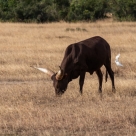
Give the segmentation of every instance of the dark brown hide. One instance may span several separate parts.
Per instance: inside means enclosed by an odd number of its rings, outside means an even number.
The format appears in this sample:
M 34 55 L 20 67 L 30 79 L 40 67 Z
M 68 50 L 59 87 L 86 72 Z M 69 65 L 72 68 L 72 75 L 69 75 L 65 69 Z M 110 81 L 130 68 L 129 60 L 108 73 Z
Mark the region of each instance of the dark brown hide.
M 109 44 L 102 38 L 98 36 L 96 36 L 70 45 L 66 48 L 65 54 L 60 67 L 64 74 L 63 78 L 59 81 L 55 79 L 55 74 L 52 78 L 53 80 L 56 93 L 57 94 L 63 94 L 64 92 L 67 88 L 68 83 L 79 76 L 80 76 L 79 80 L 80 90 L 81 94 L 82 92 L 83 85 L 84 83 L 85 73 L 88 72 L 91 74 L 93 74 L 93 72 L 96 72 L 99 82 L 99 92 L 102 92 L 102 79 L 103 81 L 102 73 L 100 69 L 102 66 L 103 64 L 106 68 L 106 82 L 107 80 L 107 71 L 110 76 L 112 83 L 112 87 L 113 91 L 115 91 L 114 80 L 114 74 L 111 68 L 111 52 Z

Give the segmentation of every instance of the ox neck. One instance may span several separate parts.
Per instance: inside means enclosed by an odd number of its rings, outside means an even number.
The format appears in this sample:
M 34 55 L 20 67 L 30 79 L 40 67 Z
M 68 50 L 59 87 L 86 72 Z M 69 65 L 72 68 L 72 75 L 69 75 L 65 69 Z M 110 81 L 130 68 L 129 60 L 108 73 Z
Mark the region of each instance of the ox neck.
M 68 57 L 64 58 L 61 64 L 61 70 L 65 71 L 64 72 L 64 74 L 68 74 L 72 71 L 73 67 L 73 63 L 72 58 L 70 55 Z

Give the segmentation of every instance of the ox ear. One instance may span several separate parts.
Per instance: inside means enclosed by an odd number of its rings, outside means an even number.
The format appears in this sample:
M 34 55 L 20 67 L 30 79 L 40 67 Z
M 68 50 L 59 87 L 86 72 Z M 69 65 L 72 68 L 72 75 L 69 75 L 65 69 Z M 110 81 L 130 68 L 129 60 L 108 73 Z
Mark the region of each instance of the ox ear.
M 55 75 L 57 74 L 55 74 L 51 76 L 51 80 L 54 81 L 55 79 Z

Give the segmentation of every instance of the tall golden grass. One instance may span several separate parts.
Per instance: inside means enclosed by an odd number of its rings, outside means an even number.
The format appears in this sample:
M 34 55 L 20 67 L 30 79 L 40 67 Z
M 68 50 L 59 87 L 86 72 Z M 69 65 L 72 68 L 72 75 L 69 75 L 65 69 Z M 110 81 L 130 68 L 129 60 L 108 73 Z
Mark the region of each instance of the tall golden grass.
M 0 23 L 0 135 L 33 135 L 38 136 L 63 135 L 93 136 L 91 135 L 102 136 L 136 136 L 136 44 L 136 23 L 130 22 L 119 23 L 117 22 L 110 22 L 100 21 L 102 22 L 88 23 L 67 23 L 63 22 L 59 23 L 39 24 L 5 23 Z M 97 92 L 98 86 L 98 81 L 95 72 L 91 77 L 88 73 L 86 76 L 83 93 L 82 97 L 79 93 L 78 79 L 72 81 L 69 85 L 68 89 L 62 97 L 56 98 L 51 79 L 46 75 L 29 67 L 34 65 L 51 69 L 54 71 L 58 71 L 64 54 L 65 49 L 69 44 L 89 38 L 96 35 L 100 36 L 107 40 L 111 47 L 112 55 L 112 68 L 115 73 L 115 78 L 116 92 L 114 95 L 111 90 L 111 82 L 109 78 L 107 83 L 103 82 L 103 94 L 102 99 Z M 120 61 L 124 66 L 118 68 L 115 64 L 115 56 L 119 53 L 121 54 Z M 105 75 L 105 69 L 103 66 L 102 71 Z

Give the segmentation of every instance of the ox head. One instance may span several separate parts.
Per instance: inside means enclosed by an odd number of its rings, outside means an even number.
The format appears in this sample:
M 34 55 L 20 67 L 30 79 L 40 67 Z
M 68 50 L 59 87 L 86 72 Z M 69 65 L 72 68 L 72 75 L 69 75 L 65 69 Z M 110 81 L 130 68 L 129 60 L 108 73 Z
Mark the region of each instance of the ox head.
M 55 91 L 56 95 L 59 96 L 61 95 L 66 91 L 67 87 L 69 80 L 68 82 L 68 78 L 67 74 L 65 74 L 63 70 L 62 71 L 60 67 L 60 70 L 56 73 L 48 69 L 43 68 L 33 67 L 34 68 L 39 70 L 45 73 L 50 76 L 53 82 L 53 84 Z
M 63 70 L 60 69 L 58 72 L 51 76 L 52 81 L 53 79 L 53 84 L 55 91 L 56 95 L 60 95 L 59 96 L 61 95 L 66 91 L 68 83 L 68 78 L 67 74 L 64 74 Z

